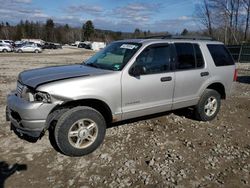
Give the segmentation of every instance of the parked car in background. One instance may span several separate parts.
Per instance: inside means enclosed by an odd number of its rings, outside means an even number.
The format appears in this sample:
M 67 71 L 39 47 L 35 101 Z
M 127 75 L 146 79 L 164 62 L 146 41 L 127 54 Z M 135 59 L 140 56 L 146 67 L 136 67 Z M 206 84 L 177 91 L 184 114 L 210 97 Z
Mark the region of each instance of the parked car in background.
M 56 46 L 56 49 L 62 49 L 62 44 L 56 43 L 53 44 Z
M 90 50 L 98 51 L 106 47 L 106 44 L 103 42 L 92 42 L 86 41 L 84 42 L 79 42 L 77 46 L 79 48 L 92 49 Z
M 14 47 L 15 44 L 14 43 L 12 40 L 0 40 L 0 44 L 7 45 L 11 47 Z
M 42 47 L 42 49 L 62 49 L 62 45 L 58 43 L 52 43 L 46 42 Z
M 43 44 L 44 46 L 45 41 L 44 41 L 40 39 L 21 39 L 21 41 L 25 43 L 29 42 L 30 43 L 34 43 L 42 46 Z
M 27 52 L 40 53 L 42 52 L 42 48 L 40 46 L 39 48 L 37 44 L 25 44 L 23 45 L 19 46 L 21 47 L 16 47 L 14 51 L 20 53 Z
M 11 46 L 3 44 L 0 43 L 0 52 L 6 52 L 4 53 L 8 52 L 12 52 L 13 50 L 13 48 Z
M 78 45 L 78 49 L 79 48 L 91 49 L 91 45 L 89 44 L 83 43 L 79 43 Z
M 92 42 L 90 46 L 92 50 L 97 51 L 98 51 L 106 47 L 106 44 L 103 42 Z

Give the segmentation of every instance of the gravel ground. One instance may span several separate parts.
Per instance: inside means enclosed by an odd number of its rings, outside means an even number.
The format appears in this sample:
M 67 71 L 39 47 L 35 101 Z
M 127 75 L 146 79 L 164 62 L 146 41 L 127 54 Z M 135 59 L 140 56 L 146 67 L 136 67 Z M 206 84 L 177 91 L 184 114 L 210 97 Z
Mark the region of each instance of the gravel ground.
M 0 183 L 0 187 L 59 187 L 79 187 L 83 188 L 92 187 L 218 187 L 250 187 L 250 68 L 250 64 L 237 65 L 239 69 L 239 81 L 235 85 L 235 90 L 230 98 L 222 103 L 221 111 L 215 120 L 207 123 L 195 121 L 190 118 L 190 111 L 181 111 L 171 112 L 159 117 L 139 121 L 127 122 L 122 125 L 115 125 L 108 129 L 104 143 L 93 153 L 87 156 L 76 158 L 67 157 L 55 151 L 51 145 L 47 135 L 35 143 L 31 143 L 20 139 L 9 129 L 9 123 L 5 123 L 5 114 L 6 96 L 11 90 L 15 89 L 18 72 L 28 69 L 53 65 L 78 63 L 90 56 L 92 52 L 87 50 L 66 48 L 61 50 L 48 50 L 41 54 L 0 54 Z

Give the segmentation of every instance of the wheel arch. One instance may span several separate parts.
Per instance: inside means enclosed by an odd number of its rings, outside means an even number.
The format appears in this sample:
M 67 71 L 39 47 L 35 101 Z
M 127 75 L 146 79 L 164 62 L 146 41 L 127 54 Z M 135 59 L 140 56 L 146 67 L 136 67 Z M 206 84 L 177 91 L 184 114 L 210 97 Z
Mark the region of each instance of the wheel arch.
M 212 89 L 216 91 L 220 94 L 221 98 L 222 99 L 226 99 L 226 93 L 225 88 L 223 84 L 219 82 L 216 82 L 211 84 L 205 89 Z
M 111 109 L 110 108 L 105 102 L 98 99 L 82 99 L 78 100 L 68 101 L 64 103 L 63 103 L 60 105 L 58 105 L 52 109 L 46 121 L 46 125 L 47 123 L 45 130 L 46 130 L 51 126 L 53 126 L 53 121 L 55 120 L 57 121 L 60 116 L 68 110 L 75 107 L 80 106 L 85 106 L 90 107 L 96 110 L 102 114 L 107 124 L 112 122 L 113 118 Z

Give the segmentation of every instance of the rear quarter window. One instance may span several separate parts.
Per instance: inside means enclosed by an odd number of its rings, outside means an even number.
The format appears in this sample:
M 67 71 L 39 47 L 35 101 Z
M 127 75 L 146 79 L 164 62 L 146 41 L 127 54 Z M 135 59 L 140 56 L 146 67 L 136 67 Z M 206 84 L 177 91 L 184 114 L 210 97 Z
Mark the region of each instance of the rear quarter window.
M 223 66 L 234 65 L 234 61 L 231 55 L 224 45 L 212 44 L 208 44 L 207 46 L 210 53 L 216 66 Z

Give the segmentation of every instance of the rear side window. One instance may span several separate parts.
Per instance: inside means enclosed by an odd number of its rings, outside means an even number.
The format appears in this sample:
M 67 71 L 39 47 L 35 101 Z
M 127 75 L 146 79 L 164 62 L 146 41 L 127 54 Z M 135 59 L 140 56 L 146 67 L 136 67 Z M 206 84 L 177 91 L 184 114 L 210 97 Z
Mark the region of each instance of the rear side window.
M 234 65 L 234 59 L 233 61 L 232 57 L 229 52 L 224 45 L 210 44 L 207 45 L 207 46 L 213 59 L 216 66 L 221 66 Z
M 194 48 L 196 57 L 197 68 L 201 68 L 204 67 L 204 61 L 202 53 L 198 44 L 194 44 Z

